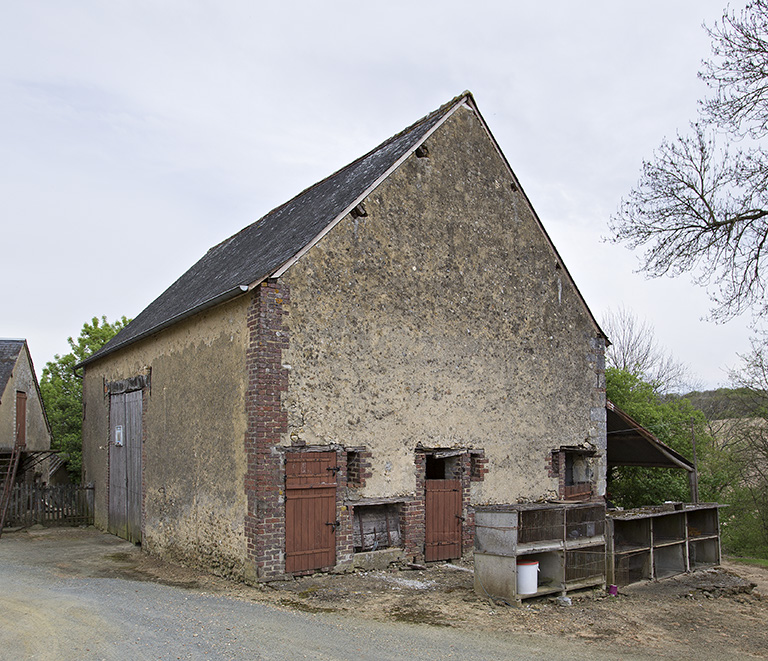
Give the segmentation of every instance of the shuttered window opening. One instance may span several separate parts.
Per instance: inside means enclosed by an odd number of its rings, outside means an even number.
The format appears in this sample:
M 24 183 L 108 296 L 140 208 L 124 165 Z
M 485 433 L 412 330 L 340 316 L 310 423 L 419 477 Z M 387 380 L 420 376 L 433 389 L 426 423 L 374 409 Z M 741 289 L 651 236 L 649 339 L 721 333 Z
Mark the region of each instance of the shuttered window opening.
M 401 546 L 400 520 L 400 509 L 398 504 L 379 504 L 381 505 L 354 506 L 353 544 L 355 552 L 373 551 L 386 548 Z

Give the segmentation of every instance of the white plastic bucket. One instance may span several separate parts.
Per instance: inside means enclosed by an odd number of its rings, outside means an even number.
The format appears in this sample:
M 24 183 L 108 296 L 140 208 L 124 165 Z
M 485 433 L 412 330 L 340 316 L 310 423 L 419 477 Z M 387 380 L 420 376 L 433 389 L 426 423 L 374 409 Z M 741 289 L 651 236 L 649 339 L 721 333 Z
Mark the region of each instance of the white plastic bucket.
M 539 565 L 539 561 L 521 561 L 517 563 L 517 594 L 522 595 L 534 594 L 537 592 Z

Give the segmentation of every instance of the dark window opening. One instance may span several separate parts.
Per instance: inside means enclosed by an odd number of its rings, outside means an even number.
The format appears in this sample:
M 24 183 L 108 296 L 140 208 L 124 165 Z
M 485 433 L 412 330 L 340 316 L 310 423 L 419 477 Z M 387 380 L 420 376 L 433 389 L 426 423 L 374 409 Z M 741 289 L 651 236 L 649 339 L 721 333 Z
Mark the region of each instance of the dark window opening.
M 591 465 L 587 456 L 580 454 L 565 453 L 565 485 L 570 486 L 582 483 L 591 483 L 592 477 Z
M 426 454 L 425 479 L 430 480 L 461 479 L 462 475 L 462 468 L 461 461 L 463 453 L 459 452 L 454 454 L 453 451 L 446 451 L 451 453 L 447 456 L 441 456 L 438 454 Z
M 594 451 L 580 448 L 561 448 L 562 461 L 558 464 L 562 477 L 563 492 L 562 497 L 569 500 L 576 500 L 589 498 L 592 494 L 594 477 L 593 468 L 593 461 Z
M 574 457 L 569 454 L 565 454 L 565 486 L 572 486 L 574 483 Z
M 426 455 L 426 479 L 446 479 L 446 458 L 438 458 L 432 455 Z

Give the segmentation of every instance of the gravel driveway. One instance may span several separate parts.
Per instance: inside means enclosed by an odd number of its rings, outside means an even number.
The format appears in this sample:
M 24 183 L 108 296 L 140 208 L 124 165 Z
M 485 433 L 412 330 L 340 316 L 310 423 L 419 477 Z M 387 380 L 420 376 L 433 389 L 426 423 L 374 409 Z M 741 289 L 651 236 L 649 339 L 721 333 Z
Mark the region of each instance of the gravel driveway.
M 5 533 L 0 540 L 0 659 L 270 659 L 463 659 L 524 659 L 571 660 L 696 658 L 700 661 L 764 657 L 768 651 L 768 600 L 749 591 L 750 583 L 727 571 L 697 573 L 658 583 L 640 584 L 624 590 L 618 599 L 597 595 L 574 596 L 574 607 L 565 608 L 543 601 L 511 609 L 475 596 L 467 567 L 436 566 L 425 572 L 375 572 L 343 576 L 319 575 L 267 586 L 247 586 L 153 559 L 131 544 L 93 529 L 60 528 Z M 756 581 L 767 573 L 755 569 Z
M 491 635 L 424 625 L 378 622 L 324 613 L 296 613 L 243 599 L 213 594 L 200 587 L 183 587 L 133 579 L 119 567 L 138 551 L 131 544 L 92 529 L 57 529 L 5 533 L 0 541 L 0 598 L 3 606 L 0 622 L 0 659 L 49 659 L 59 661 L 70 659 L 378 659 L 596 659 L 594 651 L 574 649 L 573 644 L 542 644 L 520 635 Z

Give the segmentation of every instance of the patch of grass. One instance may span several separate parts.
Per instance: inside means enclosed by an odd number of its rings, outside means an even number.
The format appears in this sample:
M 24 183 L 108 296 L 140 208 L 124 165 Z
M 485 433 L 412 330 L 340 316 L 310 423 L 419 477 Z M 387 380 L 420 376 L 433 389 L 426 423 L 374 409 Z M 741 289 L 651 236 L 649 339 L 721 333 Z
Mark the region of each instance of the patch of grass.
M 443 615 L 440 611 L 417 608 L 399 607 L 395 607 L 389 611 L 389 615 L 396 621 L 417 624 L 425 624 L 433 626 L 450 627 L 450 623 L 444 621 Z
M 320 589 L 320 585 L 313 585 L 297 593 L 302 598 L 306 598 L 311 596 Z
M 284 606 L 300 611 L 310 613 L 328 613 L 337 612 L 337 609 L 328 607 L 323 607 L 315 606 L 301 602 L 295 601 L 291 599 L 280 599 L 279 603 Z
M 105 558 L 112 560 L 116 562 L 132 562 L 133 558 L 131 554 L 126 552 L 118 552 L 114 553 L 105 555 Z
M 728 560 L 739 563 L 761 566 L 762 567 L 768 568 L 768 559 L 759 558 L 739 557 L 728 557 Z

